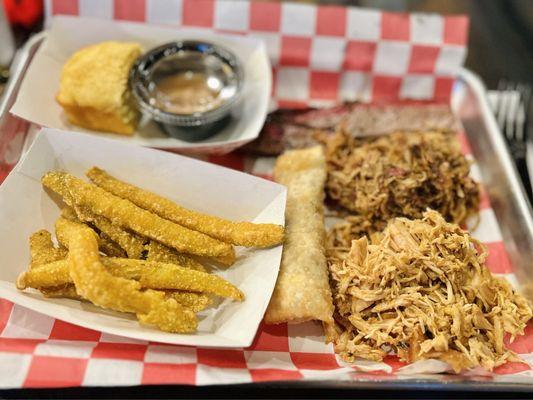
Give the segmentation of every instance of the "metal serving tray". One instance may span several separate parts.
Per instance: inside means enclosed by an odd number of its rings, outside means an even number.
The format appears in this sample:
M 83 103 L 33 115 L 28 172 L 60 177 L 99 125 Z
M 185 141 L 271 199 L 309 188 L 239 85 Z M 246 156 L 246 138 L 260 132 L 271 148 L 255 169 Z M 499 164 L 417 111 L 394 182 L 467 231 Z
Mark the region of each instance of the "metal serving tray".
M 533 211 L 527 199 L 516 169 L 512 161 L 507 147 L 488 104 L 485 87 L 477 76 L 463 68 L 459 73 L 453 89 L 451 102 L 452 110 L 463 126 L 470 144 L 474 156 L 480 168 L 482 179 L 500 226 L 504 242 L 518 280 L 529 300 L 533 302 Z M 311 388 L 396 390 L 400 389 L 411 390 L 511 391 L 530 392 L 533 388 L 533 383 L 528 383 L 522 378 L 515 381 L 509 380 L 505 382 L 493 381 L 486 377 L 476 376 L 436 375 L 424 375 L 416 378 L 400 379 L 393 380 L 376 376 L 369 380 L 360 379 L 352 381 L 311 381 L 277 382 L 262 384 L 252 384 L 258 388 L 262 387 L 275 388 Z M 17 119 L 8 112 L 16 98 L 24 74 L 36 51 L 46 35 L 45 31 L 32 37 L 17 55 L 11 70 L 11 78 L 0 100 L 0 138 L 16 125 L 20 130 L 20 125 L 12 122 Z M 25 135 L 24 145 L 20 146 L 18 157 L 22 156 L 35 136 L 38 127 L 27 123 L 24 131 L 19 133 Z

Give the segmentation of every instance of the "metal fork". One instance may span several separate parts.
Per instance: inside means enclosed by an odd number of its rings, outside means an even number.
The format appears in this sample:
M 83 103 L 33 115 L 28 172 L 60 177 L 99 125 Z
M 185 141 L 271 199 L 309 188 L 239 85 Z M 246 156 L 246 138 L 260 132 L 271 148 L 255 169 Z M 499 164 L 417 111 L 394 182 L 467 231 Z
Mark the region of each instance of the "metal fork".
M 498 85 L 498 91 L 491 101 L 493 110 L 498 124 L 505 138 L 514 161 L 521 178 L 525 190 L 530 202 L 533 204 L 533 196 L 531 179 L 528 173 L 527 159 L 528 127 L 528 116 L 532 90 L 530 85 L 521 83 L 515 83 L 501 80 Z

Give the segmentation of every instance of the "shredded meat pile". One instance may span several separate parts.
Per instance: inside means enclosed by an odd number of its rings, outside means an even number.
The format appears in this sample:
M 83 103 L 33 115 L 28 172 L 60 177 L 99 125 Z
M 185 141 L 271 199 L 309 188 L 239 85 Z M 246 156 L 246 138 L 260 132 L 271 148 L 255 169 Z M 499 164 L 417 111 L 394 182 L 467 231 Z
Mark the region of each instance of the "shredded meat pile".
M 404 361 L 409 362 L 431 358 L 446 361 L 457 371 L 478 366 L 491 370 L 509 360 L 518 360 L 517 356 L 504 346 L 504 336 L 509 333 L 512 341 L 517 334 L 521 334 L 533 313 L 525 298 L 514 292 L 506 281 L 493 276 L 484 264 L 486 253 L 482 245 L 456 224 L 447 223 L 437 211 L 425 211 L 422 219 L 414 220 L 399 218 L 391 220 L 384 231 L 353 241 L 349 255 L 343 260 L 333 258 L 330 267 L 337 322 L 333 338 L 337 352 L 349 363 L 358 357 L 379 361 L 392 350 Z
M 389 219 L 397 217 L 420 218 L 425 209 L 429 207 L 441 213 L 447 221 L 461 224 L 471 215 L 477 215 L 479 200 L 479 187 L 469 176 L 470 164 L 461 153 L 454 132 L 429 131 L 425 132 L 394 133 L 376 138 L 357 138 L 341 131 L 325 140 L 328 165 L 328 177 L 326 187 L 328 196 L 344 215 L 351 214 L 344 223 L 335 229 L 349 230 L 352 239 L 384 229 Z

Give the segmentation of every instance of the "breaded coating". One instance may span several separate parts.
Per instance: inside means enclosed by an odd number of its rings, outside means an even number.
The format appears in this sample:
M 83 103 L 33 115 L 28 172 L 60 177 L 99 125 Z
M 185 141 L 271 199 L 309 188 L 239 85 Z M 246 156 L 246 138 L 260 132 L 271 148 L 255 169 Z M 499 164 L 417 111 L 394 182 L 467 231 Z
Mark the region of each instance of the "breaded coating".
M 174 291 L 169 293 L 169 296 L 176 300 L 179 303 L 195 312 L 199 312 L 205 309 L 210 306 L 214 302 L 211 296 L 204 294 L 190 292 L 180 291 Z
M 147 246 L 147 261 L 154 261 L 173 264 L 176 264 L 183 267 L 204 272 L 206 271 L 202 264 L 191 257 L 186 255 L 177 253 L 176 251 L 156 241 L 151 240 Z
M 176 251 L 166 246 L 155 241 L 151 240 L 147 247 L 147 251 L 148 251 L 146 260 L 178 265 L 182 267 L 199 271 L 206 272 L 205 268 L 200 263 L 189 256 L 177 253 Z M 196 312 L 203 310 L 212 304 L 212 298 L 207 295 L 199 293 L 181 292 L 173 292 L 170 296 L 181 304 L 190 308 Z
M 120 261 L 120 268 L 126 270 L 134 279 L 138 279 L 143 287 L 157 287 L 163 289 L 174 289 L 206 293 L 210 293 L 218 296 L 231 298 L 238 301 L 244 301 L 244 294 L 235 286 L 221 277 L 203 272 L 177 267 L 173 264 L 167 264 L 138 260 L 133 260 L 125 259 Z
M 101 252 L 110 257 L 126 257 L 126 252 L 115 242 L 104 233 L 99 232 L 99 248 Z
M 101 307 L 119 311 L 135 313 L 140 322 L 156 326 L 163 331 L 174 332 L 190 332 L 195 330 L 197 326 L 196 315 L 189 309 L 182 306 L 172 299 L 166 299 L 164 293 L 151 290 L 142 291 L 139 282 L 115 276 L 108 272 L 101 262 L 98 247 L 98 242 L 95 232 L 85 225 L 66 220 L 64 227 L 69 246 L 68 265 L 68 272 L 74 283 L 78 294 Z
M 96 214 L 107 218 L 114 224 L 131 230 L 139 234 L 155 240 L 175 249 L 180 252 L 209 257 L 221 257 L 227 262 L 233 262 L 235 258 L 235 252 L 232 246 L 198 232 L 190 230 L 138 207 L 129 201 L 120 198 L 92 184 L 83 181 L 69 174 L 60 172 L 49 172 L 42 179 L 43 185 L 63 196 L 67 204 L 85 208 Z
M 128 84 L 129 70 L 141 52 L 141 47 L 138 43 L 107 41 L 82 48 L 72 55 L 65 64 L 61 72 L 60 88 L 56 98 L 58 102 L 63 108 L 70 122 L 86 128 L 130 135 L 134 132 L 140 115 L 134 103 L 133 97 Z
M 111 223 L 107 218 L 94 214 L 82 207 L 77 207 L 73 210 L 69 208 L 69 213 L 74 212 L 80 221 L 92 224 L 102 233 L 108 237 L 127 253 L 128 258 L 141 259 L 145 251 L 144 243 L 148 241 L 148 240 L 127 231 Z
M 43 229 L 33 233 L 30 237 L 30 252 L 31 258 L 30 269 L 58 260 L 63 259 L 67 256 L 67 250 L 63 248 L 59 248 L 55 247 L 52 241 L 50 232 Z
M 72 284 L 69 284 L 56 287 L 52 287 L 40 288 L 41 293 L 48 298 L 68 298 L 76 300 L 85 300 L 77 294 L 75 286 Z
M 66 248 L 62 247 L 55 247 L 52 241 L 50 232 L 41 229 L 30 236 L 30 252 L 31 258 L 30 269 L 40 268 L 45 265 L 66 258 L 68 252 Z M 72 285 L 62 285 L 57 287 L 43 288 L 38 289 L 46 297 L 63 297 L 78 298 L 78 297 Z
M 106 235 L 100 232 L 101 233 L 97 233 L 97 238 L 99 246 L 99 250 L 108 256 L 113 257 L 126 257 L 126 252 L 122 249 Z M 68 248 L 68 239 L 64 235 L 61 229 L 58 230 L 58 226 L 60 226 L 67 220 L 72 222 L 85 223 L 76 217 L 76 215 L 70 207 L 62 209 L 61 217 L 56 221 L 56 237 L 59 243 L 66 248 Z
M 41 266 L 42 267 L 22 272 L 18 277 L 16 283 L 17 288 L 21 290 L 29 287 L 36 289 L 50 288 L 51 289 L 68 285 L 73 283 L 73 279 L 70 277 L 68 261 L 66 259 L 52 262 Z
M 326 167 L 324 153 L 321 146 L 317 146 L 309 149 L 290 151 L 279 157 L 275 165 L 274 174 L 275 181 L 287 186 L 288 192 L 286 208 L 286 234 L 280 270 L 274 292 L 265 315 L 265 323 L 300 322 L 311 320 L 319 320 L 329 324 L 332 323 L 333 305 L 328 276 L 324 245 L 325 233 L 323 209 L 324 187 L 326 176 Z
M 174 264 L 119 258 L 110 258 L 102 257 L 99 261 L 110 274 L 119 277 L 139 281 L 142 288 L 188 291 L 207 293 L 240 301 L 244 300 L 244 294 L 236 287 L 221 277 L 203 272 L 183 268 Z M 21 273 L 17 281 L 17 288 L 22 290 L 29 287 L 38 289 L 66 285 L 70 283 L 75 283 L 69 272 L 69 264 L 67 260 L 59 260 L 43 266 L 39 268 Z M 71 222 L 67 222 L 61 229 L 68 230 Z M 68 231 L 63 235 L 71 235 Z
M 97 185 L 119 197 L 130 201 L 142 208 L 190 229 L 201 232 L 227 243 L 249 247 L 267 247 L 279 244 L 283 241 L 284 230 L 283 226 L 272 224 L 257 224 L 249 222 L 235 222 L 187 209 L 161 196 L 116 179 L 97 167 L 93 167 L 87 172 L 87 176 Z
M 127 254 L 127 258 L 138 259 L 146 259 L 150 261 L 156 261 L 177 264 L 183 267 L 202 271 L 206 270 L 200 263 L 189 256 L 176 252 L 175 250 L 153 240 L 146 239 L 132 232 L 127 231 L 113 224 L 107 219 L 77 207 L 75 212 L 71 207 L 67 207 L 62 210 L 62 215 L 72 220 L 72 215 L 76 220 L 90 223 L 96 227 L 100 232 L 100 237 L 108 237 L 126 252 L 122 255 L 111 255 L 109 256 L 124 258 Z

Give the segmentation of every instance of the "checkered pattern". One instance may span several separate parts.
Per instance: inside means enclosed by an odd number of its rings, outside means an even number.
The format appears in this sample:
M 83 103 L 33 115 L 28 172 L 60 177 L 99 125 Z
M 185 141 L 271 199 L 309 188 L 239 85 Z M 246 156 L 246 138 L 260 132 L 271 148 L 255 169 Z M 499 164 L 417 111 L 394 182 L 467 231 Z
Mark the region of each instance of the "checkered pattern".
M 299 105 L 314 101 L 323 104 L 341 99 L 392 100 L 402 97 L 440 99 L 449 97 L 454 69 L 460 66 L 464 57 L 468 23 L 466 17 L 449 17 L 393 14 L 355 8 L 319 7 L 298 4 L 201 0 L 46 0 L 47 15 L 67 14 L 204 27 L 259 36 L 266 41 L 276 76 L 275 97 L 280 105 Z M 294 325 L 261 326 L 252 346 L 247 349 L 217 350 L 149 343 L 115 336 L 75 326 L 34 312 L 0 299 L 0 387 L 12 388 L 157 384 L 184 384 L 197 385 L 321 379 L 367 381 L 419 379 L 416 370 L 421 364 L 407 366 L 395 357 L 387 357 L 383 362 L 359 361 L 353 365 L 345 364 L 335 356 L 331 345 L 324 344 L 321 327 L 314 323 Z M 495 216 L 485 193 L 481 207 L 481 223 L 474 235 L 489 246 L 490 256 L 487 262 L 490 269 L 516 284 Z M 208 161 L 270 179 L 274 158 L 248 158 L 238 154 L 210 156 Z M 526 364 L 508 363 L 482 379 L 471 371 L 468 378 L 508 382 L 533 382 L 533 372 Z M 19 154 L 27 125 L 13 119 L 8 141 L 0 143 L 0 155 L 7 161 Z M 509 346 L 529 361 L 533 361 L 533 326 L 529 326 L 525 334 Z M 436 374 L 444 371 L 444 364 L 436 361 L 424 364 L 425 378 L 441 382 L 451 378 Z M 459 134 L 464 154 L 471 154 L 465 135 Z M 479 172 L 475 164 L 471 173 L 479 179 Z
M 455 73 L 462 64 L 466 54 L 468 19 L 464 16 L 445 16 L 425 14 L 400 14 L 352 7 L 322 6 L 290 3 L 228 0 L 46 0 L 47 15 L 64 14 L 182 26 L 199 27 L 224 32 L 250 35 L 265 40 L 274 72 L 274 100 L 281 106 L 302 106 L 308 104 L 329 104 L 343 100 L 387 101 L 402 98 L 448 100 Z
M 281 107 L 326 106 L 345 100 L 377 101 L 382 102 L 407 98 L 421 100 L 449 100 L 455 73 L 465 60 L 468 31 L 468 18 L 464 16 L 444 16 L 424 14 L 399 14 L 352 7 L 322 6 L 289 3 L 236 0 L 44 0 L 47 24 L 53 15 L 60 14 L 178 26 L 198 27 L 214 31 L 249 35 L 263 40 L 267 47 L 273 70 L 272 105 Z M 24 136 L 15 134 L 11 137 L 5 137 L 0 145 L 0 181 L 4 179 L 16 161 L 2 155 L 9 153 L 18 156 Z M 4 129 L 15 132 L 14 126 Z M 15 124 L 24 124 L 16 119 Z
M 115 336 L 72 325 L 34 312 L 0 299 L 0 387 L 48 387 L 159 384 L 179 384 L 198 385 L 322 379 L 368 381 L 417 379 L 421 367 L 434 374 L 424 374 L 424 378 L 441 382 L 448 378 L 437 373 L 446 371 L 446 365 L 438 361 L 427 361 L 422 364 L 407 365 L 391 355 L 382 362 L 360 360 L 352 365 L 342 362 L 334 353 L 332 346 L 325 344 L 321 326 L 315 323 L 292 325 L 261 325 L 252 347 L 245 349 L 206 349 L 144 342 Z M 516 287 L 517 281 L 503 243 L 498 223 L 485 194 L 480 211 L 481 221 L 473 235 L 487 245 L 490 254 L 486 263 L 492 272 L 507 279 Z M 208 156 L 208 161 L 270 179 L 275 158 L 252 158 L 233 153 L 225 156 Z M 483 374 L 485 380 L 533 383 L 533 372 L 527 364 L 512 362 L 497 368 L 492 375 Z M 533 361 L 533 324 L 526 329 L 526 335 L 517 338 L 509 347 L 527 360 Z M 464 133 L 459 133 L 459 140 L 467 157 L 471 158 L 470 149 Z M 473 178 L 480 179 L 478 166 L 474 163 L 472 171 Z M 471 380 L 481 379 L 475 372 L 468 375 Z

